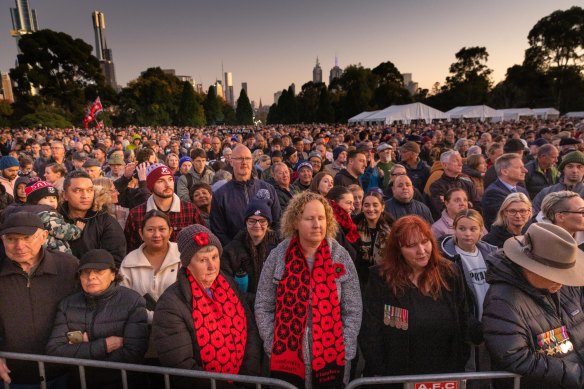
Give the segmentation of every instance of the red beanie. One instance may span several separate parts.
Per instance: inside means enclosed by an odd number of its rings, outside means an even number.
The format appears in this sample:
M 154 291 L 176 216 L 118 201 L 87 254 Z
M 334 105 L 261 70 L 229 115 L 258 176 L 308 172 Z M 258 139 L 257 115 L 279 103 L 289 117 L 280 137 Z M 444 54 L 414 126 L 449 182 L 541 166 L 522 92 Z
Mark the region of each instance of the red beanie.
M 164 176 L 173 176 L 172 171 L 165 165 L 160 163 L 156 163 L 150 165 L 147 169 L 147 187 L 152 193 L 154 185 L 158 179 Z

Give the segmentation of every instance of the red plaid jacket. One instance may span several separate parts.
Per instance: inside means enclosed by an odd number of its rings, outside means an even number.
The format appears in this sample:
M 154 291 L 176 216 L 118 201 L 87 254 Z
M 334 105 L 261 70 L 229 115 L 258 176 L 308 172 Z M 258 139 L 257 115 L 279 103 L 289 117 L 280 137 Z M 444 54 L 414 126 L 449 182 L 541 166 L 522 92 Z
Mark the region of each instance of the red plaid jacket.
M 170 241 L 176 242 L 176 236 L 181 229 L 193 224 L 198 224 L 206 226 L 198 208 L 194 204 L 180 201 L 180 212 L 168 212 L 172 230 L 171 234 Z M 137 249 L 143 242 L 139 234 L 147 209 L 147 202 L 142 204 L 131 209 L 124 229 L 127 245 L 127 252 Z

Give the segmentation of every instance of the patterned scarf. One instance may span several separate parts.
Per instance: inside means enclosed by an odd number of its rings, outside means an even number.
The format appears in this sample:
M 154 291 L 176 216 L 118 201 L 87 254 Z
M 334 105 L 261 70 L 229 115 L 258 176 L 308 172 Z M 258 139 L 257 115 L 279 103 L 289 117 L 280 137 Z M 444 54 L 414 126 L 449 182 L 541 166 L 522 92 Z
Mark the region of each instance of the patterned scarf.
M 336 278 L 341 275 L 333 264 L 328 243 L 324 239 L 315 253 L 312 274 L 297 237 L 291 240 L 285 255 L 286 267 L 276 293 L 275 329 L 270 366 L 273 377 L 283 379 L 301 388 L 305 386 L 305 367 L 303 349 L 303 341 L 308 318 L 309 298 L 311 296 L 312 321 L 311 325 L 312 343 L 312 359 L 311 363 L 313 387 L 324 388 L 342 388 L 345 362 L 345 351 L 340 304 L 336 284 Z
M 222 275 L 218 276 L 210 289 L 213 298 L 201 287 L 189 270 L 185 269 L 190 284 L 193 297 L 192 304 L 192 315 L 197 338 L 197 343 L 199 347 L 203 370 L 213 372 L 232 374 L 238 374 L 243 360 L 247 337 L 247 322 L 243 307 L 236 294 Z
M 350 243 L 356 243 L 360 236 L 358 232 L 357 228 L 350 216 L 349 213 L 342 208 L 340 206 L 337 202 L 333 200 L 329 200 L 330 205 L 333 209 L 334 215 L 337 222 L 342 228 L 346 238 Z

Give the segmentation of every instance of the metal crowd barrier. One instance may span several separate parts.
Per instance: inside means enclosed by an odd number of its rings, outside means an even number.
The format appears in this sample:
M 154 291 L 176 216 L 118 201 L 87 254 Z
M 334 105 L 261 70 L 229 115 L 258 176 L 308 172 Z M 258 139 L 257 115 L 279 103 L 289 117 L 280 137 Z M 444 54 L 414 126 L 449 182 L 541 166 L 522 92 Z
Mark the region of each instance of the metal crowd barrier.
M 513 385 L 514 389 L 520 389 L 520 376 L 512 373 L 504 372 L 473 372 L 469 373 L 461 373 L 443 374 L 423 375 L 393 376 L 377 377 L 359 378 L 351 381 L 344 389 L 353 389 L 365 386 L 403 383 L 405 389 L 465 389 L 468 380 L 481 380 L 496 379 L 513 378 Z
M 275 388 L 292 389 L 297 389 L 295 386 L 287 382 L 277 379 L 263 377 L 213 373 L 203 371 L 199 371 L 143 365 L 69 358 L 41 355 L 27 354 L 4 352 L 0 352 L 0 358 L 36 362 L 38 363 L 40 377 L 45 377 L 45 363 L 78 366 L 81 386 L 82 389 L 86 389 L 87 385 L 85 379 L 85 368 L 90 367 L 120 370 L 124 389 L 128 389 L 128 380 L 127 371 L 135 372 L 161 374 L 164 378 L 165 388 L 170 389 L 170 376 L 175 376 L 204 379 L 210 380 L 212 389 L 216 389 L 217 381 L 231 381 L 249 384 L 255 384 L 257 389 L 260 389 L 263 385 Z M 47 389 L 47 384 L 45 379 L 40 384 L 41 389 Z M 6 389 L 11 388 L 5 382 Z

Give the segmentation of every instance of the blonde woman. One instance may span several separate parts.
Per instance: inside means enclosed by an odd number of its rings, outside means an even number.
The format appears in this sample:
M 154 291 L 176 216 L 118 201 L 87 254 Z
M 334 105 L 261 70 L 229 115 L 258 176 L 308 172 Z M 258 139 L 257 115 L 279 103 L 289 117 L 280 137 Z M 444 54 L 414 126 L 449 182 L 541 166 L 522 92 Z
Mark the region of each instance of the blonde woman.
M 517 192 L 510 194 L 506 197 L 498 211 L 496 219 L 491 228 L 490 232 L 484 236 L 482 240 L 499 248 L 502 248 L 505 241 L 510 237 L 521 235 L 523 230 L 526 226 L 531 218 L 532 214 L 532 206 L 528 197 L 524 193 Z
M 94 186 L 94 200 L 92 210 L 98 212 L 104 210 L 116 219 L 123 229 L 124 227 L 129 213 L 129 209 L 123 207 L 118 204 L 118 199 L 119 193 L 115 187 L 112 180 L 105 178 L 98 178 L 93 180 Z

